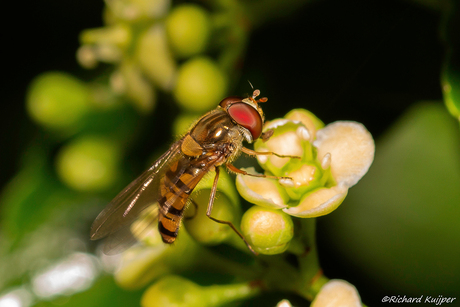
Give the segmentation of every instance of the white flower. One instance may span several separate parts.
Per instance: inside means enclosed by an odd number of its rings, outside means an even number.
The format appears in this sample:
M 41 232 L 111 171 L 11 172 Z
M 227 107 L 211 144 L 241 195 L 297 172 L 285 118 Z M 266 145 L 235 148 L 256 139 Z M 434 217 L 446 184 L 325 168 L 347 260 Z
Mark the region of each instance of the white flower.
M 256 151 L 271 151 L 279 154 L 300 156 L 302 159 L 282 158 L 275 156 L 258 156 L 260 165 L 266 170 L 266 175 L 289 177 L 293 180 L 280 180 L 237 175 L 237 188 L 241 195 L 247 200 L 258 205 L 274 209 L 281 209 L 288 214 L 299 217 L 315 217 L 325 215 L 336 209 L 342 202 L 348 193 L 348 189 L 354 185 L 365 175 L 373 161 L 375 148 L 372 136 L 362 124 L 349 121 L 338 121 L 323 127 L 322 123 L 310 113 L 304 110 L 295 110 L 287 115 L 287 119 L 279 119 L 266 124 L 265 130 L 274 129 L 274 135 L 266 142 L 258 141 L 255 145 Z M 254 173 L 252 168 L 247 172 Z

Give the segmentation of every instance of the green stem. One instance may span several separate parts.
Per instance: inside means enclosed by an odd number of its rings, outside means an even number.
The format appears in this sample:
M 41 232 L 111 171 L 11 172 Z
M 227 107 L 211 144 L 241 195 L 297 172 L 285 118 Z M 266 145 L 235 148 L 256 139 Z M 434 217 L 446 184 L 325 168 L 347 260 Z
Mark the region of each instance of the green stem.
M 265 267 L 265 273 L 262 279 L 263 283 L 265 287 L 271 290 L 276 290 L 281 291 L 292 292 L 297 289 L 301 286 L 301 276 L 296 268 L 295 268 L 289 264 L 284 260 L 282 255 L 276 255 L 270 256 L 260 255 L 259 258 L 261 262 Z
M 251 265 L 244 265 L 218 255 L 207 249 L 203 248 L 197 265 L 209 270 L 209 269 L 231 275 L 240 277 L 245 280 L 256 280 L 260 278 L 262 271 L 260 267 L 255 264 Z
M 302 280 L 298 290 L 299 294 L 312 301 L 321 288 L 328 280 L 322 273 L 322 270 L 320 266 L 317 250 L 315 234 L 316 234 L 316 219 L 312 218 L 305 219 L 301 219 L 301 236 L 299 238 L 304 245 L 304 253 L 297 256 Z

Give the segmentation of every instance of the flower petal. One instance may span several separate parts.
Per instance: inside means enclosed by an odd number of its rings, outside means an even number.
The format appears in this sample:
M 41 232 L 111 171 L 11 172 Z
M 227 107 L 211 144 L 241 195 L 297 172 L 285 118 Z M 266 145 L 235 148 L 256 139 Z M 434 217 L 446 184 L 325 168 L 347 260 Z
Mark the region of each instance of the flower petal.
M 320 162 L 327 153 L 331 153 L 331 171 L 334 178 L 338 184 L 342 184 L 348 187 L 355 185 L 364 175 L 368 170 L 374 159 L 375 145 L 372 136 L 366 128 L 361 124 L 356 122 L 339 121 L 328 125 L 317 132 L 317 139 L 313 145 L 318 148 L 318 158 Z
M 324 125 L 321 120 L 318 119 L 314 114 L 307 110 L 303 109 L 294 109 L 285 115 L 285 118 L 290 120 L 297 121 L 298 121 L 305 125 L 305 126 L 312 136 L 312 139 L 315 139 L 316 133 L 316 131 L 324 127 Z
M 342 202 L 346 196 L 348 191 L 346 187 L 342 185 L 338 185 L 330 188 L 320 188 L 306 195 L 300 202 L 298 206 L 283 209 L 284 212 L 291 215 L 304 218 L 309 217 L 316 217 L 324 215 L 329 213 L 336 209 Z
M 344 306 L 351 307 L 360 307 L 362 306 L 360 297 L 355 287 L 351 284 L 343 280 L 331 280 L 323 286 L 318 294 L 315 298 L 310 307 L 340 307 Z
M 236 184 L 237 190 L 243 198 L 250 202 L 267 208 L 275 209 L 279 209 L 287 207 L 288 196 L 284 189 L 280 185 L 277 180 L 273 179 L 255 177 L 244 175 L 237 175 Z M 243 169 L 249 173 L 257 174 L 252 166 L 251 168 Z

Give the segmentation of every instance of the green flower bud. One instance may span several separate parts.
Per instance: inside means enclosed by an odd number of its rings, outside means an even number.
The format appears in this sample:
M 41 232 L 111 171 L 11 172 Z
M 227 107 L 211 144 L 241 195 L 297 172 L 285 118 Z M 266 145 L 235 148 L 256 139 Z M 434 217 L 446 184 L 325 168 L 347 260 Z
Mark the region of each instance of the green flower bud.
M 71 142 L 62 148 L 57 157 L 57 171 L 60 178 L 69 186 L 74 189 L 82 191 L 96 191 L 103 190 L 111 186 L 115 181 L 118 175 L 119 170 L 120 152 L 119 148 L 111 141 L 101 137 L 86 136 Z
M 27 97 L 26 107 L 31 118 L 47 128 L 59 130 L 63 129 L 68 132 L 73 132 L 81 123 L 82 119 L 88 112 L 90 108 L 90 93 L 88 88 L 83 82 L 68 74 L 60 72 L 49 72 L 36 77 L 30 86 Z
M 256 206 L 254 206 L 244 213 L 241 223 L 241 228 L 244 236 L 254 250 L 262 254 L 270 255 L 282 253 L 287 249 L 292 238 L 293 238 L 294 230 L 292 219 L 286 214 L 278 210 L 269 209 Z
M 171 275 L 163 278 L 147 289 L 144 293 L 141 300 L 141 307 L 183 307 L 206 306 L 203 301 L 203 294 L 200 286 L 180 276 Z
M 216 107 L 216 106 L 225 95 L 228 85 L 228 81 L 225 75 L 212 59 L 205 57 L 197 57 L 187 61 L 181 66 L 179 70 L 175 87 L 173 93 L 179 105 L 185 109 L 194 112 L 204 112 Z
M 225 241 L 232 235 L 233 231 L 228 225 L 215 222 L 206 216 L 206 212 L 210 196 L 210 190 L 202 190 L 200 194 L 193 197 L 193 198 L 198 207 L 191 205 L 188 210 L 194 212 L 193 216 L 185 219 L 184 224 L 191 236 L 200 243 L 207 245 L 216 245 Z M 234 209 L 229 199 L 224 195 L 220 193 L 217 193 L 211 216 L 217 219 L 227 221 L 234 223 L 236 219 Z
M 146 80 L 142 74 L 140 68 L 129 61 L 126 61 L 120 65 L 118 72 L 114 73 L 111 78 L 111 85 L 115 92 L 126 95 L 140 112 L 147 113 L 152 111 L 156 102 L 156 93 L 154 88 L 151 83 Z
M 180 273 L 195 265 L 201 258 L 205 257 L 206 253 L 188 234 L 186 230 L 182 228 L 178 237 L 174 245 L 164 244 L 161 240 L 158 230 L 157 224 L 153 224 L 149 233 L 141 238 L 143 242 L 147 243 L 151 246 L 135 246 L 125 251 L 122 255 L 122 262 L 115 274 L 115 280 L 121 287 L 129 289 L 135 289 L 143 287 L 152 281 L 165 275 L 175 273 Z M 132 230 L 136 233 L 136 227 L 141 225 L 133 225 Z M 143 223 L 142 219 L 137 222 Z
M 192 197 L 197 206 L 191 205 L 187 211 L 187 216 L 184 221 L 185 226 L 192 237 L 199 242 L 206 245 L 216 245 L 230 239 L 232 235 L 236 235 L 234 231 L 228 225 L 216 222 L 207 217 L 206 214 L 210 198 L 210 194 L 214 179 L 214 171 L 210 176 L 206 176 L 197 187 Z M 215 198 L 211 216 L 217 219 L 231 222 L 236 226 L 240 216 L 239 199 L 234 188 L 232 181 L 228 173 L 221 171 L 219 178 L 217 194 Z
M 260 289 L 253 286 L 247 283 L 223 285 L 217 285 L 204 287 L 196 284 L 191 281 L 179 276 L 170 275 L 163 278 L 153 285 L 149 287 L 143 295 L 141 302 L 141 307 L 206 307 L 221 306 L 241 299 L 245 299 L 253 296 L 260 292 Z
M 152 81 L 163 89 L 168 91 L 172 89 L 177 68 L 176 64 L 168 45 L 164 26 L 161 24 L 156 24 L 139 35 L 135 49 L 135 58 L 145 73 Z
M 109 8 L 114 17 L 112 19 L 116 18 L 122 20 L 130 22 L 145 21 L 151 22 L 152 20 L 160 18 L 164 16 L 169 10 L 171 4 L 171 0 L 112 0 L 110 1 L 106 1 L 106 4 Z
M 175 54 L 180 57 L 184 58 L 199 54 L 205 51 L 211 32 L 211 25 L 210 18 L 206 10 L 199 6 L 194 4 L 184 4 L 175 7 L 166 19 L 166 30 L 170 44 Z
M 100 45 L 112 45 L 124 49 L 131 43 L 132 36 L 130 28 L 126 25 L 118 23 L 114 25 L 109 27 L 93 29 L 87 29 L 83 31 L 80 35 L 80 43 L 86 45 L 86 44 L 93 45 L 93 44 Z

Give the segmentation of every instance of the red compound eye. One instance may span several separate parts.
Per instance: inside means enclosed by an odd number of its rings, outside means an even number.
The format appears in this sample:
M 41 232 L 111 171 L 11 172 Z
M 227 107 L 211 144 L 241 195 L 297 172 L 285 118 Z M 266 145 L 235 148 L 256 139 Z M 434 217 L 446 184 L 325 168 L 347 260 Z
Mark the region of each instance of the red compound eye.
M 245 103 L 234 103 L 229 107 L 227 111 L 230 116 L 234 120 L 240 125 L 245 128 L 248 129 L 252 136 L 253 140 L 255 140 L 259 138 L 261 134 L 262 130 L 262 120 L 260 114 L 254 108 L 249 105 Z

